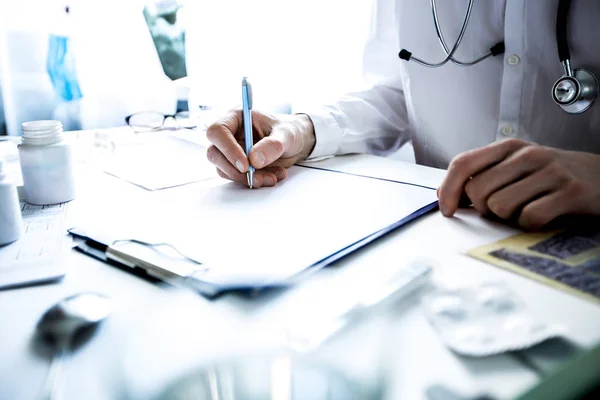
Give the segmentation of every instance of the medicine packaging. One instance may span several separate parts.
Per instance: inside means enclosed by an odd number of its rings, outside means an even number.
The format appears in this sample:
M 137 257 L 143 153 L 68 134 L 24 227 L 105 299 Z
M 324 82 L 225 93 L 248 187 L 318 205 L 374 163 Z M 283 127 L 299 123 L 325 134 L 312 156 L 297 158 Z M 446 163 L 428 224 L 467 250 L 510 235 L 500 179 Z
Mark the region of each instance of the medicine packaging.
M 548 339 L 559 336 L 563 333 L 564 328 L 543 321 L 532 314 L 516 293 L 503 283 L 485 283 L 478 286 L 453 290 L 436 290 L 423 299 L 424 309 L 429 320 L 447 346 L 459 354 L 477 357 L 525 349 Z

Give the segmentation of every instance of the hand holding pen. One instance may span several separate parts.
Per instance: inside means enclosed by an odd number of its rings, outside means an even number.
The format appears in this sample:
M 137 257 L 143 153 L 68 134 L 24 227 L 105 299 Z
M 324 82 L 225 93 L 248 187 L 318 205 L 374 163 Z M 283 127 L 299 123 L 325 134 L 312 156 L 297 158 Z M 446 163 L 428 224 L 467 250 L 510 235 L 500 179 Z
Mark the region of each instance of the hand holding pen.
M 251 123 L 245 124 L 242 109 L 231 112 L 211 125 L 207 130 L 207 138 L 212 143 L 207 152 L 208 160 L 217 167 L 218 174 L 222 177 L 249 186 L 248 175 L 251 166 L 254 170 L 251 183 L 253 188 L 258 188 L 264 186 L 273 186 L 287 176 L 286 169 L 294 164 L 307 158 L 310 154 L 315 144 L 314 128 L 309 117 L 305 115 L 285 115 L 273 116 L 254 110 L 249 110 Z M 250 148 L 246 151 L 246 138 L 245 126 L 252 126 Z

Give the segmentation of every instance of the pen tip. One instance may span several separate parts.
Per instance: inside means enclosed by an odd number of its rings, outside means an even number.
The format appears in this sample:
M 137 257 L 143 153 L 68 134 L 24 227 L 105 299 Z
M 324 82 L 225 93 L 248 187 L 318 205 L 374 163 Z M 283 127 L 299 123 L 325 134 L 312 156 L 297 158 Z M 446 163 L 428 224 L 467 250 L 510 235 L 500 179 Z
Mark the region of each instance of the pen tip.
M 247 182 L 250 189 L 254 188 L 253 187 L 252 182 L 252 178 L 251 174 L 247 174 Z

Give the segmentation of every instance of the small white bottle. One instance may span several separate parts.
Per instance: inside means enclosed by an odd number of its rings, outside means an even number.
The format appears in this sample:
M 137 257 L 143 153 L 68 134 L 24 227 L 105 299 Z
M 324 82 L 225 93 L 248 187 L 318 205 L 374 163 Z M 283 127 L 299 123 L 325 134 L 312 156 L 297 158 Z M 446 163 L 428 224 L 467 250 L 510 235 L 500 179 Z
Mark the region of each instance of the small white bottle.
M 15 184 L 8 179 L 5 173 L 5 161 L 0 157 L 0 245 L 4 245 L 18 240 L 20 236 L 22 227 L 22 220 L 19 200 L 17 190 Z
M 75 198 L 75 185 L 73 175 L 72 149 L 70 144 L 63 139 L 63 130 L 61 121 L 33 121 L 22 124 L 23 135 L 21 144 L 18 146 L 19 150 L 20 162 L 23 179 L 25 199 L 28 203 L 36 205 L 48 205 L 66 202 Z

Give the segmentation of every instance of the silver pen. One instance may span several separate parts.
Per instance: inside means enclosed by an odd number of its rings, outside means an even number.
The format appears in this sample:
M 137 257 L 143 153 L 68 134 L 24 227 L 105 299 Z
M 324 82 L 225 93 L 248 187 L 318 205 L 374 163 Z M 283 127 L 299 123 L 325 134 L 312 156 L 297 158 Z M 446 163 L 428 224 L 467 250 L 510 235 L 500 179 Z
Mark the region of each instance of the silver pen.
M 252 109 L 252 88 L 246 77 L 244 77 L 242 83 L 242 88 L 243 118 L 244 130 L 245 150 L 247 157 L 253 145 L 253 140 L 252 117 L 251 113 Z M 250 163 L 247 174 L 248 187 L 253 188 L 253 181 L 255 169 Z

